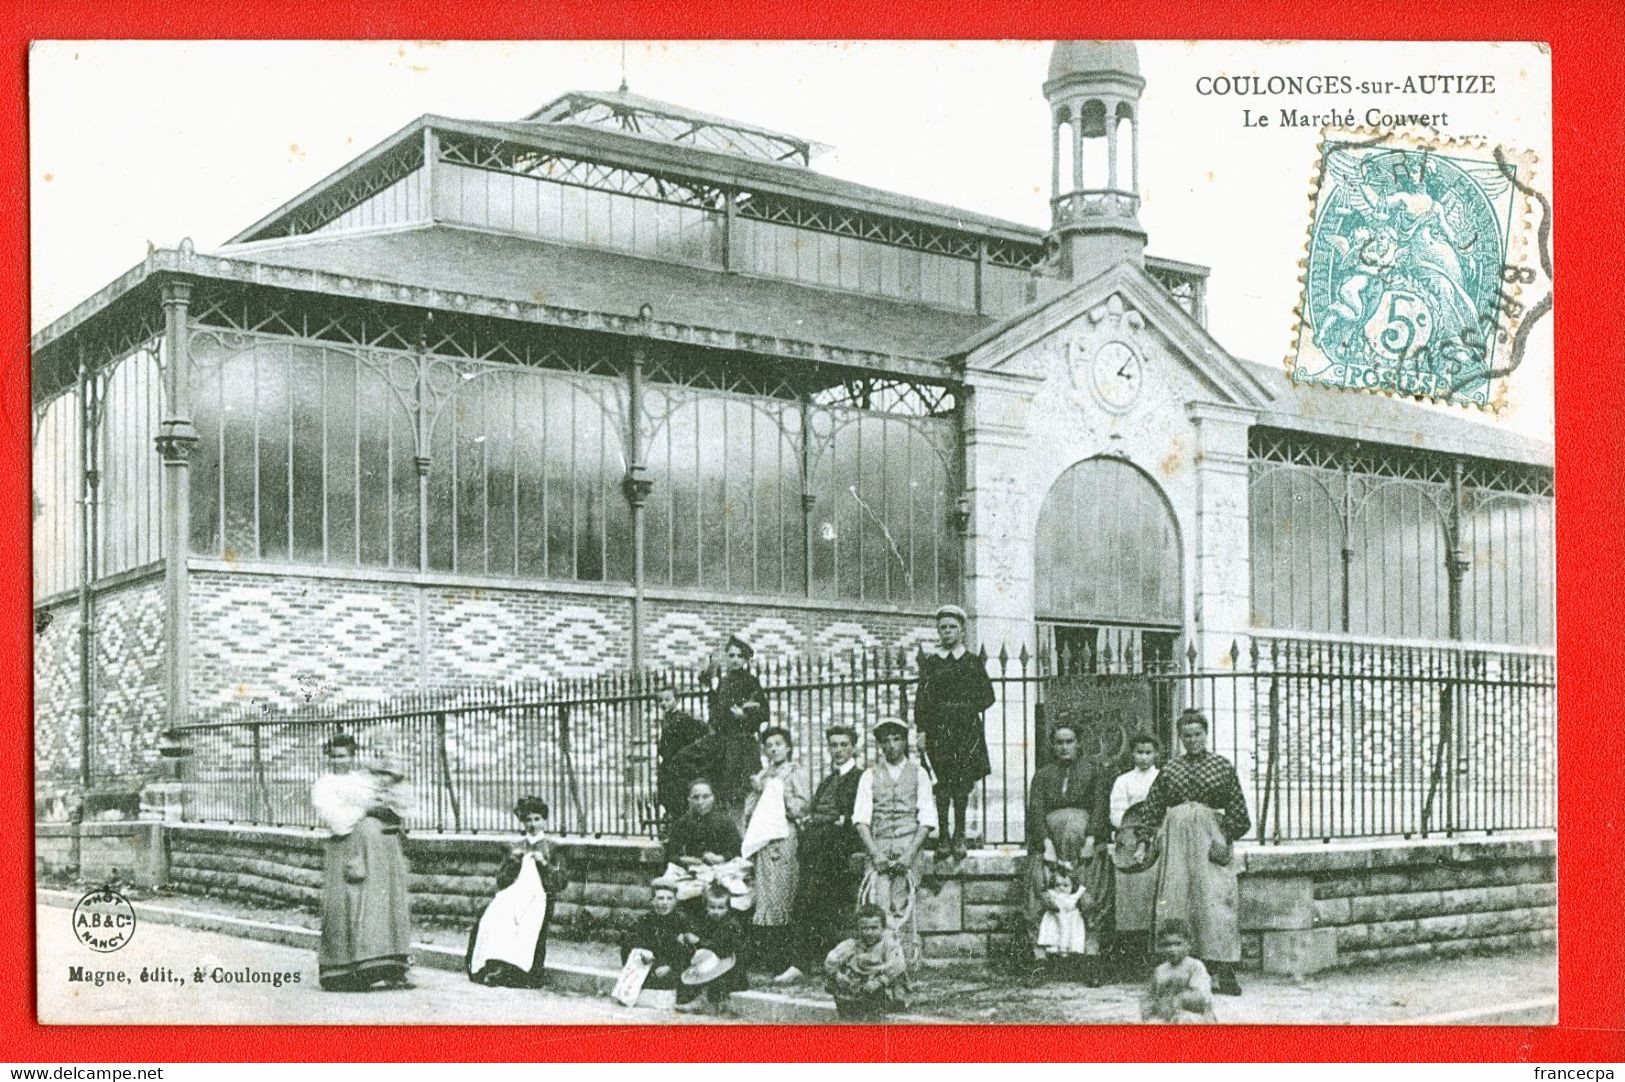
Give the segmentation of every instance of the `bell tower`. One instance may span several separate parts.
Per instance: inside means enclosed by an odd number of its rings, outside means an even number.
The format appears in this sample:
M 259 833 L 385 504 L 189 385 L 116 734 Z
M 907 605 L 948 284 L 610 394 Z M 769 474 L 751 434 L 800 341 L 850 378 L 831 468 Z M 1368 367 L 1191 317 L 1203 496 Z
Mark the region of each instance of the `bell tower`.
M 1062 41 L 1055 44 L 1043 92 L 1049 104 L 1052 129 L 1052 237 L 1057 245 L 1061 275 L 1073 282 L 1083 282 L 1121 262 L 1142 262 L 1147 237 L 1139 221 L 1138 101 L 1146 83 L 1139 70 L 1136 46 L 1132 42 Z

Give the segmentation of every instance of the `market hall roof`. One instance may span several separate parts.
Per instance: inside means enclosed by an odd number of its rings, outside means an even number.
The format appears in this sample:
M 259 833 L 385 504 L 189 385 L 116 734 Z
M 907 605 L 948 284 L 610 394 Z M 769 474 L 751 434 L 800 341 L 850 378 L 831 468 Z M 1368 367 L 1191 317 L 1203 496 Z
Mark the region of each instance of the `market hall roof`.
M 630 93 L 624 87 L 614 92 L 569 91 L 524 118 L 520 123 L 567 125 L 619 132 L 763 160 L 805 166 L 825 146 L 793 135 Z
M 289 227 L 312 209 L 331 202 L 364 175 L 406 154 L 421 166 L 426 132 L 505 142 L 519 149 L 606 163 L 659 176 L 675 177 L 724 190 L 743 189 L 810 201 L 967 233 L 999 242 L 1035 247 L 1041 245 L 1045 230 L 995 217 L 822 174 L 807 168 L 601 127 L 562 123 L 461 121 L 432 114 L 421 116 L 329 176 L 230 238 L 227 245 L 282 237 L 310 230 Z
M 73 366 L 60 347 L 88 326 L 129 323 L 135 308 L 157 312 L 154 280 L 177 277 L 263 287 L 570 328 L 654 338 L 821 363 L 866 367 L 896 374 L 941 379 L 945 373 L 940 358 L 950 344 L 992 321 L 989 317 L 775 279 L 732 274 L 616 253 L 445 225 L 423 225 L 384 232 L 328 235 L 198 254 L 187 241 L 180 249 L 160 249 L 32 337 L 37 380 L 47 367 Z M 638 312 L 645 303 L 653 312 L 646 323 Z

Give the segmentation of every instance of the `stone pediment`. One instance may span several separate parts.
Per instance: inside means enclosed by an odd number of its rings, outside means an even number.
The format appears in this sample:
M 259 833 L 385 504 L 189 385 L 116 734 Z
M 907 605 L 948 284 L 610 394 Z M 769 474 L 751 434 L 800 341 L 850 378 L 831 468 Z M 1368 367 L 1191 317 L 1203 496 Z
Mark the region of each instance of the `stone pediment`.
M 974 386 L 979 376 L 1043 379 L 1049 374 L 1041 358 L 1052 351 L 1056 342 L 1065 350 L 1084 338 L 1098 339 L 1102 330 L 1115 335 L 1153 336 L 1163 347 L 1151 352 L 1150 363 L 1175 364 L 1183 371 L 1162 373 L 1165 380 L 1186 386 L 1195 399 L 1245 408 L 1266 407 L 1275 396 L 1255 375 L 1233 357 L 1139 265 L 1124 262 L 1046 302 L 1032 306 L 960 344 L 952 355 L 963 357 L 967 381 Z M 1074 362 L 1080 384 L 1089 380 L 1085 358 Z

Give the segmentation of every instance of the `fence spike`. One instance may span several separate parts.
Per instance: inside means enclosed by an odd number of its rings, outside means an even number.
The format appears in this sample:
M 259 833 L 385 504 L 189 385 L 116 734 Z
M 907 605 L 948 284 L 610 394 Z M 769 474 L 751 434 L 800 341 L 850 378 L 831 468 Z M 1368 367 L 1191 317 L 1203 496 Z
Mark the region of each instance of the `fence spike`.
M 1135 660 L 1134 640 L 1131 638 L 1126 641 L 1125 645 L 1123 663 L 1125 671 L 1133 672 Z
M 1259 656 L 1259 650 L 1258 643 L 1256 638 L 1250 637 L 1249 644 L 1249 652 L 1250 668 L 1256 670 L 1258 666 Z
M 1194 670 L 1198 659 L 1198 652 L 1193 639 L 1187 642 L 1186 658 L 1189 668 Z
M 1023 642 L 1018 655 L 1018 659 L 1021 671 L 1024 675 L 1027 669 L 1030 657 L 1027 644 Z
M 1112 655 L 1109 636 L 1102 643 L 1100 650 L 1100 664 L 1102 671 L 1110 671 Z
M 1240 656 L 1240 651 L 1238 642 L 1233 638 L 1229 653 L 1232 669 L 1236 669 Z

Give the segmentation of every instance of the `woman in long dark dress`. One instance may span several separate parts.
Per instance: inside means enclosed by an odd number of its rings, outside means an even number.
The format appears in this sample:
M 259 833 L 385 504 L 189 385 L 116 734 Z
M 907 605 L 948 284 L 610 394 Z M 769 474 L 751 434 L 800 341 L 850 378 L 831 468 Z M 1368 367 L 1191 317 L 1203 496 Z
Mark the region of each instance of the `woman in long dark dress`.
M 540 987 L 544 980 L 548 929 L 557 897 L 567 880 L 551 839 L 545 834 L 549 808 L 539 797 L 521 797 L 513 811 L 525 831 L 497 873 L 497 891 L 470 934 L 464 966 L 470 979 L 478 983 L 511 987 Z
M 709 693 L 709 720 L 719 746 L 715 756 L 717 767 L 711 779 L 720 808 L 743 832 L 745 801 L 752 790 L 751 780 L 762 767 L 758 735 L 769 719 L 766 696 L 758 680 L 747 668 L 755 652 L 747 642 L 735 635 L 727 641 L 722 669 L 707 671 L 705 678 L 715 681 Z
M 933 773 L 938 818 L 937 851 L 951 850 L 957 859 L 966 856 L 965 823 L 969 794 L 976 784 L 991 772 L 982 715 L 996 700 L 983 660 L 965 646 L 966 613 L 957 606 L 947 605 L 937 611 L 937 626 L 940 648 L 935 654 L 921 652 L 915 718 L 928 762 Z
M 380 755 L 368 767 L 357 764 L 355 739 L 342 733 L 329 741 L 324 749 L 331 767 L 312 787 L 312 804 L 331 834 L 324 847 L 324 883 L 318 964 L 320 985 L 324 990 L 357 992 L 379 987 L 409 987 L 410 919 L 407 864 L 401 848 L 402 816 L 406 803 L 399 766 Z

